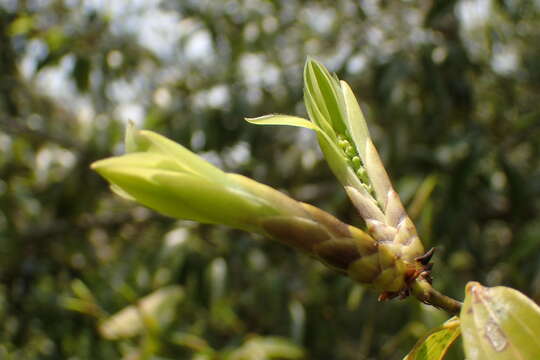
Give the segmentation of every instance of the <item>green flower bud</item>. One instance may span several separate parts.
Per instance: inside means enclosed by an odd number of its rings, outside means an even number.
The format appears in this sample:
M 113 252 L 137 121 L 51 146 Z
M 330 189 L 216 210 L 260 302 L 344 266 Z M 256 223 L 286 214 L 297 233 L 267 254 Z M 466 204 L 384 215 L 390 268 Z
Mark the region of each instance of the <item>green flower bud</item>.
M 352 164 L 354 168 L 360 170 L 362 164 L 360 158 L 358 156 L 354 156 L 351 160 Z

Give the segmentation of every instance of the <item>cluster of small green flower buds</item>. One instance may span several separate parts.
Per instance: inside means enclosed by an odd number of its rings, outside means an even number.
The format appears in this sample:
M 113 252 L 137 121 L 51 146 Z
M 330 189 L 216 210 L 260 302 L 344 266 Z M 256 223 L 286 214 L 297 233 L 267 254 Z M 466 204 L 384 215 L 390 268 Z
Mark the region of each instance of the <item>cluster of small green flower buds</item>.
M 361 159 L 355 148 L 351 144 L 351 142 L 346 138 L 350 138 L 350 136 L 338 135 L 338 144 L 340 148 L 354 170 L 356 175 L 357 175 L 366 191 L 374 197 L 374 191 L 369 179 L 367 172 Z

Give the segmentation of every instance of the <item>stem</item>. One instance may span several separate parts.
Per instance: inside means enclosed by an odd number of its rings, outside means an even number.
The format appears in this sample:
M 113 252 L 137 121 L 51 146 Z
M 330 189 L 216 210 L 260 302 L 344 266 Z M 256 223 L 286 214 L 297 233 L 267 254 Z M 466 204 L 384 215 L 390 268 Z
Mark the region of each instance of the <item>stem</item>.
M 417 299 L 424 303 L 444 310 L 452 315 L 458 315 L 461 309 L 462 303 L 443 294 L 434 289 L 430 283 L 426 279 L 422 277 L 418 277 L 412 285 L 412 292 Z

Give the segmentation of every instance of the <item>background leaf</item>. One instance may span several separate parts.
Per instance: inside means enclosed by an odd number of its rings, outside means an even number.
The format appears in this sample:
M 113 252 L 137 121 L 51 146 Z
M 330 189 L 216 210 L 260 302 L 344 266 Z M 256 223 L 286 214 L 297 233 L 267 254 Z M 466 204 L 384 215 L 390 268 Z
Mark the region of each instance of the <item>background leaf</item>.
M 465 352 L 468 359 L 473 360 L 499 360 L 522 359 L 535 359 L 540 358 L 540 340 L 538 336 L 540 332 L 540 307 L 531 300 L 517 290 L 500 286 L 491 288 L 482 286 L 476 282 L 469 282 L 466 288 L 466 295 L 460 318 L 461 318 Z
M 460 335 L 460 323 L 458 317 L 453 317 L 447 321 L 440 327 L 431 330 L 419 340 L 411 351 L 403 360 L 440 360 L 444 359 L 449 349 L 454 343 Z
M 103 320 L 99 327 L 101 334 L 108 339 L 116 339 L 129 338 L 140 334 L 146 331 L 155 332 L 165 327 L 172 321 L 175 312 L 179 310 L 178 305 L 182 300 L 184 296 L 183 289 L 177 285 L 161 288 L 150 294 L 138 300 L 136 304 L 126 307 L 118 312 Z
M 256 337 L 249 340 L 239 348 L 232 352 L 230 355 L 226 356 L 226 360 L 271 360 L 275 359 L 292 360 L 304 358 L 305 353 L 299 346 L 286 339 L 275 337 Z

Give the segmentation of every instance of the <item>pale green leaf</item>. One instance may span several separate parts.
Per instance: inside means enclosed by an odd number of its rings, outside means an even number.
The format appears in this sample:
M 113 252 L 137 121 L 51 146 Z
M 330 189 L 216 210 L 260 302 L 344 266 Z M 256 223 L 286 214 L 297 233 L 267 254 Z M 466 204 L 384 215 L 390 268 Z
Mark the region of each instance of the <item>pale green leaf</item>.
M 458 317 L 453 317 L 447 321 L 441 326 L 431 330 L 419 340 L 408 355 L 403 360 L 443 360 L 449 349 L 459 336 L 460 334 L 460 323 Z
M 343 93 L 345 103 L 347 119 L 346 123 L 349 131 L 358 151 L 361 160 L 365 163 L 366 159 L 366 142 L 370 137 L 368 128 L 364 117 L 354 94 L 349 86 L 345 81 L 340 81 L 341 89 Z
M 120 161 L 122 157 L 116 158 L 106 159 L 111 166 L 95 168 L 115 189 L 121 189 L 121 193 L 126 193 L 128 198 L 133 199 L 140 203 L 165 215 L 176 218 L 197 221 L 205 223 L 213 223 L 213 221 L 202 213 L 198 213 L 181 199 L 169 190 L 160 186 L 153 177 L 157 172 L 168 172 L 165 170 L 160 170 L 148 169 L 131 166 L 122 166 Z M 171 174 L 179 176 L 187 176 L 180 173 L 169 171 Z M 116 162 L 119 166 L 114 166 Z
M 342 183 L 356 186 L 360 186 L 356 176 L 352 171 L 343 153 L 337 146 L 335 142 L 320 127 L 309 121 L 299 117 L 275 114 L 273 115 L 268 115 L 257 118 L 246 118 L 246 121 L 254 124 L 263 125 L 285 125 L 301 127 L 311 129 L 316 131 L 321 149 L 323 152 L 332 170 Z
M 92 167 L 108 180 L 111 184 L 142 204 L 151 208 L 163 214 L 177 218 L 208 223 L 223 224 L 238 228 L 256 232 L 258 217 L 278 214 L 278 206 L 273 207 L 271 202 L 253 195 L 247 189 L 243 189 L 241 184 L 235 184 L 229 177 L 222 183 L 219 178 L 214 181 L 189 172 L 182 171 L 183 167 L 171 158 L 159 154 L 133 153 L 118 157 L 110 158 L 96 162 Z M 228 186 L 231 182 L 236 186 Z
M 305 87 L 304 92 L 304 100 L 306 108 L 308 112 L 309 117 L 311 121 L 321 128 L 322 132 L 328 135 L 333 141 L 337 141 L 337 136 L 335 132 L 329 119 L 322 114 L 318 104 L 317 104 L 308 87 Z
M 369 179 L 374 188 L 377 200 L 386 212 L 386 208 L 388 192 L 392 190 L 392 185 L 377 151 L 370 137 L 367 125 L 357 100 L 348 84 L 344 81 L 341 81 L 341 90 L 343 93 L 347 117 L 346 124 L 352 139 L 355 145 L 361 160 L 368 174 Z
M 119 187 L 113 184 L 111 184 L 110 187 L 111 191 L 117 195 L 127 200 L 131 201 L 135 201 L 137 200 Z
M 366 161 L 364 165 L 369 177 L 370 182 L 373 187 L 377 200 L 385 213 L 386 211 L 387 202 L 389 191 L 393 190 L 391 183 L 385 168 L 375 147 L 370 139 L 367 138 L 365 150 Z
M 314 67 L 315 61 L 310 59 L 309 58 L 305 65 L 304 72 L 304 91 L 308 93 L 313 100 L 313 103 L 316 104 L 318 109 L 325 120 L 332 124 L 329 111 L 327 107 L 322 94 L 320 88 L 317 83 L 317 78 L 315 74 Z
M 127 152 L 142 152 L 158 154 L 168 156 L 181 163 L 184 169 L 189 169 L 191 172 L 199 174 L 209 179 L 213 179 L 225 182 L 225 173 L 181 145 L 169 139 L 154 132 L 145 130 L 136 130 L 132 125 L 128 125 L 125 138 Z
M 92 164 L 91 168 L 99 172 L 105 169 L 109 169 L 117 167 L 134 167 L 142 169 L 167 170 L 182 173 L 190 174 L 194 176 L 199 176 L 198 172 L 189 167 L 172 157 L 156 153 L 137 152 L 127 154 L 117 157 L 108 158 L 97 161 Z
M 319 127 L 313 123 L 305 119 L 298 117 L 286 115 L 276 114 L 272 114 L 254 118 L 245 118 L 245 120 L 251 123 L 259 125 L 287 125 L 292 126 L 301 127 L 313 130 L 319 130 Z
M 277 209 L 273 207 L 271 203 L 262 198 L 251 196 L 248 191 L 239 191 L 234 188 L 225 187 L 220 184 L 193 177 L 184 177 L 171 173 L 160 172 L 155 174 L 154 179 L 157 183 L 159 187 L 168 192 L 180 203 L 188 207 L 195 214 L 202 214 L 212 223 L 221 224 L 253 232 L 259 232 L 258 222 L 266 216 L 275 215 L 279 213 Z
M 306 216 L 305 210 L 300 206 L 298 202 L 271 187 L 244 176 L 238 174 L 228 173 L 227 176 L 230 177 L 232 182 L 238 186 L 232 191 L 239 191 L 241 196 L 257 199 L 263 202 L 275 210 L 280 214 L 285 214 L 288 216 L 298 216 L 302 217 Z
M 307 89 L 317 105 L 322 114 L 332 125 L 332 127 L 336 133 L 344 135 L 346 130 L 345 119 L 345 105 L 339 82 L 334 78 L 330 74 L 324 66 L 312 59 L 308 59 L 305 66 L 304 75 L 305 89 Z
M 465 301 L 460 314 L 465 352 L 468 360 L 519 360 L 540 359 L 540 307 L 524 295 L 518 291 L 507 287 L 484 287 L 476 282 L 469 282 L 466 287 Z

